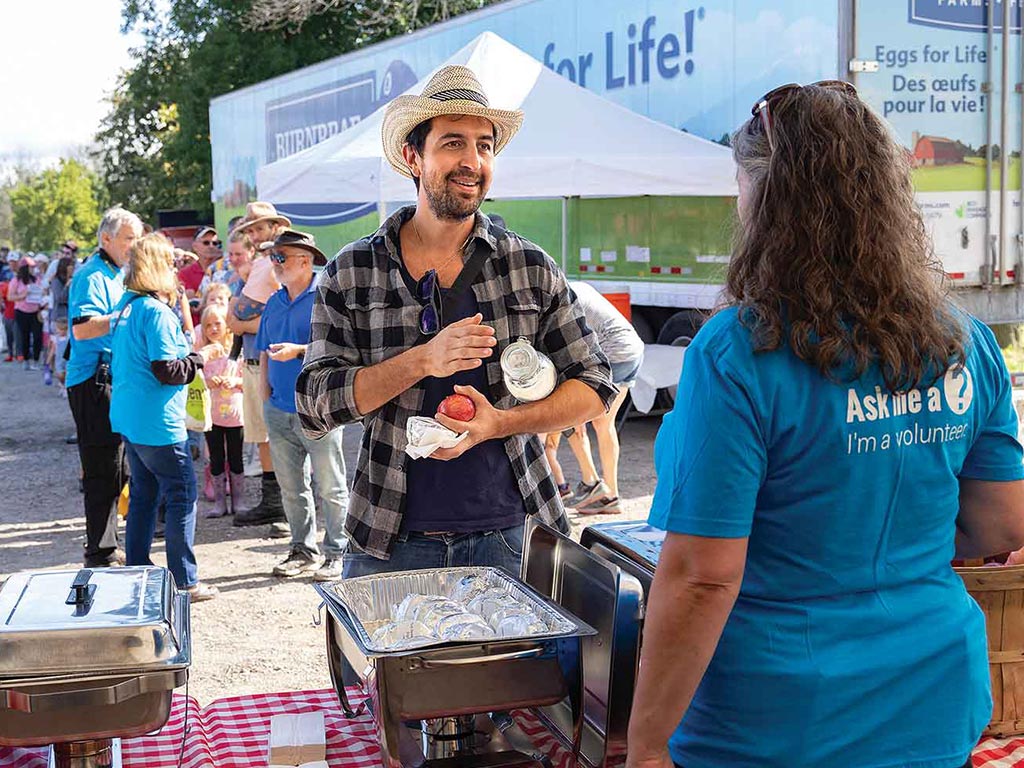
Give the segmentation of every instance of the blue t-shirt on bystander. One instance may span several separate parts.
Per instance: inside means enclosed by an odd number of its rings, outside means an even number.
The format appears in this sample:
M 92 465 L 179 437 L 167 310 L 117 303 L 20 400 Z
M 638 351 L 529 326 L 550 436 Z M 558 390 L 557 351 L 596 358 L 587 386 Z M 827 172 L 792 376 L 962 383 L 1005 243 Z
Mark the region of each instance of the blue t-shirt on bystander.
M 98 251 L 90 257 L 83 266 L 75 272 L 68 295 L 68 316 L 71 323 L 76 319 L 110 314 L 120 301 L 124 292 L 122 271 Z M 72 340 L 70 357 L 66 370 L 66 385 L 70 387 L 82 383 L 94 375 L 101 358 L 109 359 L 111 348 L 110 333 L 97 338 L 84 341 Z
M 113 382 L 111 395 L 110 418 L 113 429 L 134 444 L 150 446 L 164 446 L 183 442 L 188 438 L 185 427 L 186 385 L 163 385 L 152 372 L 151 362 L 178 359 L 188 356 L 190 349 L 177 317 L 169 306 L 151 297 L 127 292 L 119 308 L 120 320 L 113 318 L 112 369 Z
M 257 353 L 268 352 L 270 344 L 287 342 L 299 344 L 309 344 L 312 311 L 316 293 L 317 278 L 315 274 L 310 286 L 292 302 L 286 288 L 281 288 L 269 298 L 261 318 L 259 331 L 256 337 L 255 349 Z M 268 379 L 271 390 L 270 403 L 278 409 L 295 414 L 295 384 L 302 367 L 303 361 L 302 356 L 282 363 L 268 358 Z
M 877 369 L 851 382 L 831 382 L 787 348 L 757 354 L 735 308 L 712 317 L 687 350 L 674 410 L 664 421 L 654 447 L 658 481 L 649 522 L 674 533 L 717 538 L 750 538 L 742 590 L 687 714 L 669 743 L 673 761 L 689 768 L 774 765 L 943 768 L 962 765 L 991 714 L 984 616 L 950 565 L 959 505 L 958 477 L 1002 482 L 1024 478 L 1008 373 L 990 329 L 968 317 L 969 354 L 963 370 L 950 369 L 933 384 L 898 395 L 889 394 Z

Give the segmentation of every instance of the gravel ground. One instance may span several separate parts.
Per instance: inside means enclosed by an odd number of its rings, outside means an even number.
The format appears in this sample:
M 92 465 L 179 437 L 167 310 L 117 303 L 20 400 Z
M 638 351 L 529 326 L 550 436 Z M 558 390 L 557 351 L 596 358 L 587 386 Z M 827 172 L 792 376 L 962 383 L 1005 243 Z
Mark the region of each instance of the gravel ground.
M 234 528 L 229 518 L 197 521 L 196 549 L 201 579 L 220 587 L 221 597 L 193 606 L 193 660 L 189 691 L 203 706 L 220 697 L 253 693 L 330 687 L 322 630 L 312 623 L 319 602 L 308 577 L 285 581 L 271 576 L 271 567 L 286 554 L 287 541 L 260 538 L 264 528 Z M 0 508 L 0 581 L 20 570 L 74 568 L 80 564 L 85 522 L 78 487 L 79 464 L 76 447 L 64 441 L 75 430 L 66 400 L 59 397 L 58 388 L 43 386 L 40 372 L 28 372 L 16 363 L 0 364 L 0 487 L 4 496 Z M 631 419 L 623 430 L 620 479 L 625 519 L 646 518 L 655 483 L 652 450 L 660 418 Z M 356 426 L 345 428 L 345 454 L 351 476 L 362 428 Z M 573 485 L 580 477 L 565 440 L 559 456 Z M 153 561 L 164 565 L 162 546 L 156 542 Z M 577 538 L 583 525 L 574 518 L 572 531 Z M 254 492 L 258 479 L 248 480 Z

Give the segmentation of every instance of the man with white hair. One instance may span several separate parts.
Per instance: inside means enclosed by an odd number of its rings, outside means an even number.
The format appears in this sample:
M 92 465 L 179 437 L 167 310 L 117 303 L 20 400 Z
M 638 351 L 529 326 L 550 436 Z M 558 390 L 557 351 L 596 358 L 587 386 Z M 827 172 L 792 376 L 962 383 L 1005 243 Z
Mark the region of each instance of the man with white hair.
M 83 481 L 86 528 L 84 563 L 86 567 L 107 567 L 119 561 L 117 533 L 117 500 L 128 474 L 120 435 L 112 431 L 109 416 L 111 385 L 110 365 L 112 317 L 124 291 L 122 268 L 126 265 L 134 242 L 144 231 L 138 215 L 116 206 L 105 213 L 98 229 L 98 249 L 74 275 L 68 299 L 68 315 L 71 325 L 71 351 L 66 373 L 66 383 L 69 403 L 76 424 Z

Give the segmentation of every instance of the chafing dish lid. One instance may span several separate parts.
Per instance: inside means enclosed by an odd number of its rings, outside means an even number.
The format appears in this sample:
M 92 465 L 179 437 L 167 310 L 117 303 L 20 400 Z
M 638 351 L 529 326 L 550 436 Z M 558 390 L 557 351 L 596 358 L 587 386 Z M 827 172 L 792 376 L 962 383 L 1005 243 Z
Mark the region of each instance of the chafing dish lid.
M 190 652 L 187 634 L 187 596 L 177 594 L 168 570 L 154 566 L 17 573 L 0 588 L 0 680 L 56 674 L 87 674 L 129 670 L 169 669 L 188 666 Z
M 580 539 L 580 544 L 589 549 L 594 542 L 600 542 L 632 561 L 653 571 L 657 565 L 666 532 L 651 526 L 644 522 L 630 521 L 616 521 L 592 525 L 583 530 Z

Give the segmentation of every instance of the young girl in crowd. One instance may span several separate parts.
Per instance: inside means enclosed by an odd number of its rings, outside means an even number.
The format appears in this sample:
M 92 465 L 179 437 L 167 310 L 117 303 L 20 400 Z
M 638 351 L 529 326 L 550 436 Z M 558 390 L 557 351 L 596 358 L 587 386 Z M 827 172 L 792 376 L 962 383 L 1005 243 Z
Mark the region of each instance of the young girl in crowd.
M 228 513 L 225 480 L 226 463 L 229 472 L 232 507 L 240 503 L 244 495 L 244 471 L 242 453 L 242 405 L 243 401 L 240 362 L 229 357 L 233 337 L 226 326 L 226 308 L 218 303 L 210 303 L 202 313 L 201 327 L 206 349 L 204 353 L 208 360 L 204 372 L 211 399 L 212 429 L 205 433 L 209 456 L 209 469 L 213 484 L 214 505 L 204 513 L 204 517 L 219 517 Z
M 206 309 L 212 306 L 221 308 L 226 312 L 230 300 L 232 296 L 231 290 L 226 284 L 216 283 L 212 283 L 208 288 L 202 297 L 199 309 L 200 318 L 202 317 Z M 200 328 L 195 341 L 195 349 L 199 349 L 206 345 L 207 342 L 200 322 Z

